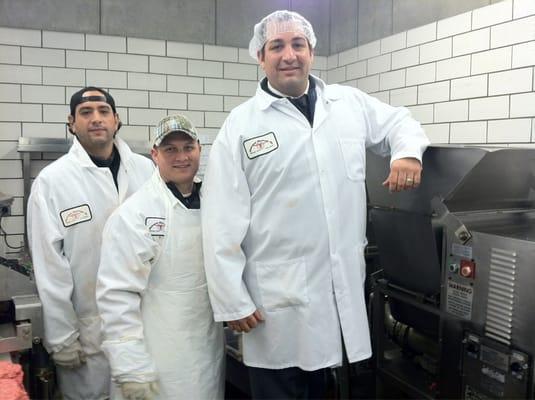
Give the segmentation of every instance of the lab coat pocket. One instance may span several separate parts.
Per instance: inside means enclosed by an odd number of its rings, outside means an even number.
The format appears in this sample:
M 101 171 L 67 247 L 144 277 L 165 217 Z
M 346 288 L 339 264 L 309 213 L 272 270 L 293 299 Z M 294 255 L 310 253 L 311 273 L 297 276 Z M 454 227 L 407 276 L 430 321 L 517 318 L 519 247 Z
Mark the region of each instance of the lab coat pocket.
M 308 304 L 306 265 L 304 258 L 299 258 L 290 260 L 283 262 L 263 263 L 256 263 L 256 269 L 258 281 L 263 307 L 268 311 L 272 311 L 289 307 L 302 306 Z
M 358 180 L 356 181 L 364 180 L 365 170 L 365 148 L 362 140 L 354 139 L 339 139 L 339 142 L 344 161 L 347 177 L 352 180 Z

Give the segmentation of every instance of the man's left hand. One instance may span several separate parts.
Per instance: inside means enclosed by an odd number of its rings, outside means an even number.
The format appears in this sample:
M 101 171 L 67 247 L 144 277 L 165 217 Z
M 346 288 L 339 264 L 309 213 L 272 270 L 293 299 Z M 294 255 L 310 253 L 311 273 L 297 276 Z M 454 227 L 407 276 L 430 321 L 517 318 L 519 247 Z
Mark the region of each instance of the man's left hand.
M 392 162 L 389 177 L 383 182 L 383 186 L 388 187 L 390 192 L 398 192 L 403 190 L 416 188 L 420 185 L 421 179 L 422 166 L 419 160 L 415 158 L 402 158 Z

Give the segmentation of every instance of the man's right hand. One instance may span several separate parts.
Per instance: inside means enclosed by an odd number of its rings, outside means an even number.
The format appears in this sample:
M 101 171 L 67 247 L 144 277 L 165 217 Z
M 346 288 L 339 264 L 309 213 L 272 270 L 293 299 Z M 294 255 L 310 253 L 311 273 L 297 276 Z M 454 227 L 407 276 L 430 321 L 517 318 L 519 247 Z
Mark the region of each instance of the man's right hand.
M 264 318 L 258 309 L 252 314 L 242 319 L 231 321 L 226 321 L 229 328 L 236 332 L 249 332 L 253 329 L 257 327 L 258 324 L 264 322 Z
M 133 382 L 125 382 L 121 383 L 121 387 L 122 395 L 125 400 L 152 400 L 155 395 L 159 393 L 159 388 L 157 382 L 147 382 L 143 383 Z
M 77 339 L 76 341 L 57 352 L 52 353 L 52 357 L 56 365 L 61 366 L 67 368 L 76 368 L 81 366 L 86 360 L 86 355 L 82 348 L 80 343 Z

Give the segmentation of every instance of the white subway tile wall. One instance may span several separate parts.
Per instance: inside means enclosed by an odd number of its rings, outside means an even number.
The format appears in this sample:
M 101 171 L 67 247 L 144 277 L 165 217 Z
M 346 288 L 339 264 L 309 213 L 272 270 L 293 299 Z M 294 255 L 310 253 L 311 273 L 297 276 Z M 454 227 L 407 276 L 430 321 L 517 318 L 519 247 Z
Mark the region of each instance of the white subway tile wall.
M 406 47 L 406 42 L 407 32 L 402 32 L 397 34 L 381 39 L 380 44 L 381 50 L 381 54 L 390 53 L 395 51 Z
M 16 150 L 19 137 L 40 138 L 65 138 L 69 136 L 65 123 L 69 112 L 68 104 L 72 93 L 87 85 L 100 86 L 110 91 L 116 101 L 120 117 L 124 125 L 119 134 L 127 140 L 149 141 L 154 127 L 160 118 L 168 114 L 182 113 L 188 116 L 198 128 L 203 146 L 201 174 L 204 170 L 211 144 L 224 120 L 232 109 L 247 100 L 257 90 L 257 81 L 263 74 L 246 49 L 126 37 L 7 28 L 0 27 L 0 192 L 16 196 L 12 216 L 6 217 L 3 226 L 9 234 L 10 244 L 19 244 L 24 233 L 22 202 L 23 191 L 21 157 Z M 337 55 L 333 58 L 317 56 L 313 67 L 315 73 L 326 78 L 329 63 L 339 64 Z M 33 161 L 31 174 L 33 178 L 45 166 L 60 155 L 52 154 Z M 366 60 L 353 69 L 354 76 L 366 77 Z M 377 70 L 385 70 L 391 67 L 378 59 Z M 342 67 L 340 80 L 345 80 L 346 72 Z M 356 49 L 353 61 L 358 61 Z
M 0 102 L 20 102 L 21 96 L 21 89 L 20 85 L 12 84 L 0 84 Z
M 412 29 L 407 31 L 407 45 L 408 47 L 423 43 L 430 42 L 436 40 L 437 30 L 437 23 L 433 21 L 433 23 Z
M 358 47 L 358 60 L 361 60 L 371 58 L 380 55 L 380 42 L 378 39 L 377 41 L 371 42 Z M 340 59 L 339 61 L 339 65 L 343 65 Z
M 16 46 L 12 46 L 0 45 L 0 63 L 19 64 L 20 64 L 21 54 L 21 52 L 20 47 Z
M 438 21 L 437 26 L 437 38 L 440 39 L 446 37 L 455 35 L 466 32 L 471 30 L 472 13 L 468 12 L 461 14 L 455 16 Z
M 367 69 L 369 74 L 374 74 L 389 71 L 391 70 L 391 54 L 386 54 L 381 56 L 375 57 L 367 60 Z
M 417 105 L 418 91 L 416 85 L 411 87 L 404 88 L 398 89 L 394 89 L 390 91 L 390 104 L 393 106 L 402 106 Z
M 328 78 L 336 78 L 336 82 L 348 85 L 357 87 L 374 96 L 387 99 L 392 106 L 406 106 L 415 118 L 420 121 L 432 143 L 484 144 L 491 143 L 514 146 L 535 145 L 535 0 L 506 0 L 494 4 L 403 32 L 381 39 L 378 46 L 376 42 L 369 43 L 328 57 L 332 62 L 327 65 Z M 355 55 L 366 64 L 349 63 L 350 55 Z M 343 74 L 340 68 L 346 68 L 346 81 L 339 81 Z M 391 55 L 390 68 L 386 70 L 388 56 Z M 336 75 L 328 74 L 336 68 Z M 344 60 L 338 64 L 334 60 Z
M 473 11 L 472 25 L 472 29 L 476 29 L 493 25 L 503 22 L 512 20 L 512 16 L 513 0 L 506 0 L 497 3 L 490 6 L 477 9 Z
M 532 0 L 515 0 L 514 2 L 513 17 L 515 19 L 535 14 L 535 2 Z
M 23 225 L 21 164 L 15 145 L 19 137 L 64 138 L 69 136 L 65 125 L 70 97 L 73 92 L 86 85 L 103 86 L 115 97 L 124 126 L 119 135 L 129 140 L 150 140 L 154 126 L 161 117 L 173 113 L 184 113 L 198 126 L 203 146 L 202 173 L 213 141 L 219 128 L 230 111 L 253 95 L 263 72 L 249 55 L 247 49 L 149 39 L 0 27 L 0 191 L 16 196 L 13 216 L 6 218 L 5 225 L 13 245 L 22 239 Z M 315 57 L 314 73 L 331 83 L 338 83 L 356 87 L 394 106 L 406 106 L 419 121 L 433 143 L 484 144 L 491 143 L 514 146 L 535 145 L 535 0 L 507 0 L 494 4 L 387 37 L 326 57 Z M 34 162 L 33 176 L 57 154 Z
M 431 103 L 435 103 L 439 102 L 448 101 L 450 97 L 450 81 L 443 81 L 424 85 L 420 85 L 418 88 L 418 104 Z
M 453 37 L 453 56 L 457 56 L 465 54 L 474 53 L 478 51 L 487 50 L 490 46 L 489 42 L 490 34 L 490 29 L 488 28 L 473 31 L 463 34 L 457 35 Z

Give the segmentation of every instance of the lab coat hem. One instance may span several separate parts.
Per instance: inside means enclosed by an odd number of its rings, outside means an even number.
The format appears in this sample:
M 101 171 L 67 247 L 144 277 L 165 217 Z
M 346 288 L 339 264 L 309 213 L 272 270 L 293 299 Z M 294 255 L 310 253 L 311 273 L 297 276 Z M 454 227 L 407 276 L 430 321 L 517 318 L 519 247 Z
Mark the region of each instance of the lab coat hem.
M 321 369 L 328 368 L 341 365 L 342 361 L 341 356 L 335 360 L 328 361 L 326 362 L 311 366 L 312 365 L 304 365 L 297 362 L 297 363 L 292 362 L 273 365 L 275 364 L 252 362 L 244 360 L 244 364 L 249 367 L 258 368 L 271 369 L 276 370 L 297 367 L 304 371 L 316 371 Z
M 372 352 L 370 351 L 365 353 L 360 353 L 352 356 L 348 356 L 348 359 L 349 363 L 353 363 L 361 361 L 368 359 L 372 357 Z

